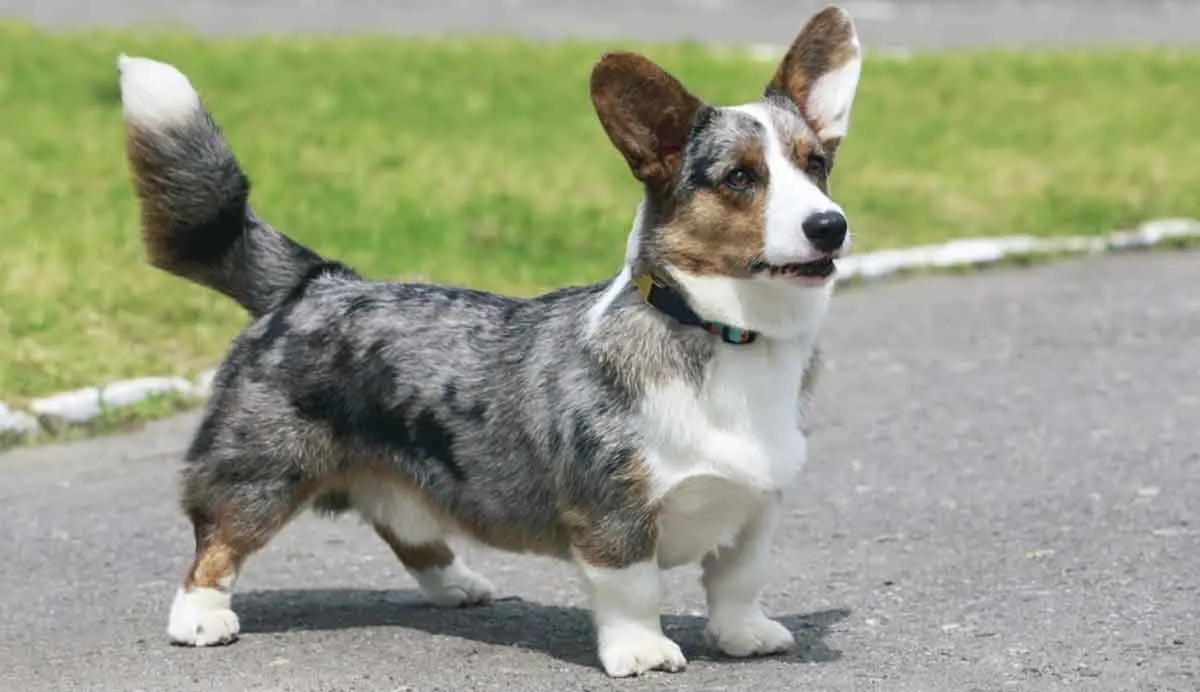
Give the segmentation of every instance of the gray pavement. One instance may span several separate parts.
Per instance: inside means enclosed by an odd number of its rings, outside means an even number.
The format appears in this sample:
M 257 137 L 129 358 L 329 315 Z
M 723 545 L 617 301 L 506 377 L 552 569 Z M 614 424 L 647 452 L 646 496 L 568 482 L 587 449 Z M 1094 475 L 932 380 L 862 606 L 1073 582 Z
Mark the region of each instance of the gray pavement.
M 164 421 L 134 435 L 20 450 L 1 456 L 0 690 L 601 690 L 605 689 L 970 691 L 1015 690 L 1195 691 L 1200 688 L 1200 337 L 1200 251 L 1078 259 L 1034 268 L 912 278 L 842 292 L 828 327 L 831 372 L 822 382 L 811 461 L 788 502 L 789 513 L 775 551 L 778 573 L 767 594 L 769 609 L 794 629 L 803 646 L 792 656 L 741 663 L 713 659 L 701 642 L 701 594 L 694 569 L 670 574 L 666 625 L 694 661 L 688 672 L 614 684 L 597 669 L 587 620 L 570 568 L 546 560 L 472 551 L 475 561 L 511 599 L 480 609 L 446 612 L 422 606 L 411 581 L 372 532 L 352 521 L 299 520 L 249 564 L 234 602 L 243 616 L 244 638 L 229 648 L 196 650 L 167 646 L 164 629 L 169 598 L 191 552 L 189 529 L 175 508 L 174 475 L 195 415 Z
M 514 33 L 543 38 L 571 36 L 604 39 L 680 40 L 776 44 L 789 42 L 807 16 L 829 2 L 825 0 L 440 0 L 415 2 L 398 0 L 57 0 L 0 0 L 0 17 L 17 17 L 56 27 L 182 24 L 210 33 L 377 32 L 400 34 L 446 34 Z M 1200 2 L 1152 0 L 840 0 L 856 16 L 864 43 L 871 49 L 903 47 L 938 48 L 984 45 L 1119 43 L 1194 44 L 1200 42 Z

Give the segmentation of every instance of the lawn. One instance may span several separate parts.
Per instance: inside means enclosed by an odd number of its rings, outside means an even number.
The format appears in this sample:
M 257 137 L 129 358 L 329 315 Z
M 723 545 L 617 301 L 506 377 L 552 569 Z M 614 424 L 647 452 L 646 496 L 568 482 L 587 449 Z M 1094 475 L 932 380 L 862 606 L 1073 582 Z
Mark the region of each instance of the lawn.
M 261 214 L 309 245 L 377 277 L 416 276 L 521 294 L 609 276 L 620 261 L 637 190 L 594 118 L 586 90 L 590 66 L 610 44 L 538 44 L 496 40 L 463 42 L 372 39 L 253 39 L 205 41 L 183 34 L 93 33 L 51 36 L 10 24 L 0 26 L 0 323 L 0 398 L 12 401 L 60 389 L 142 374 L 190 374 L 214 363 L 244 318 L 231 302 L 144 266 L 138 239 L 135 202 L 125 166 L 114 60 L 118 50 L 174 62 L 194 80 L 255 182 L 254 202 Z M 1156 52 L 982 53 L 867 59 L 850 137 L 842 149 L 833 190 L 852 218 L 860 251 L 980 234 L 1092 234 L 1159 216 L 1200 216 L 1200 139 L 1195 126 L 1200 53 Z M 774 65 L 694 46 L 646 48 L 699 94 L 715 102 L 740 102 L 756 97 Z

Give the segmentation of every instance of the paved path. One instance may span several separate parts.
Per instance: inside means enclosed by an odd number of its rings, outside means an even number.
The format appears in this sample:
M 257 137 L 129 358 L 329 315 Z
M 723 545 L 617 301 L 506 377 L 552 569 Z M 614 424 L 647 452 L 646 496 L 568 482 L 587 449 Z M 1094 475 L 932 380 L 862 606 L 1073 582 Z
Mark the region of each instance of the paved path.
M 167 646 L 163 631 L 169 598 L 191 550 L 189 531 L 174 505 L 174 473 L 194 415 L 160 423 L 136 435 L 15 451 L 1 457 L 0 690 L 59 690 L 602 690 L 606 689 L 971 691 L 1018 690 L 1193 691 L 1200 688 L 1200 333 L 1199 252 L 1178 252 L 1089 259 L 961 277 L 921 277 L 844 292 L 837 301 L 828 336 L 832 370 L 822 383 L 813 458 L 793 496 L 775 555 L 778 574 L 768 593 L 769 608 L 795 630 L 804 646 L 792 657 L 743 663 L 711 660 L 701 642 L 701 595 L 693 569 L 672 574 L 667 623 L 694 662 L 685 674 L 614 686 L 596 667 L 581 598 L 568 568 L 539 559 L 477 553 L 476 560 L 511 600 L 476 610 L 445 612 L 424 607 L 385 546 L 357 523 L 302 518 L 251 562 L 234 603 L 243 615 L 245 638 L 228 649 L 190 650 Z
M 121 25 L 171 22 L 218 33 L 320 31 L 324 32 L 453 33 L 515 33 L 539 37 L 579 36 L 606 39 L 630 37 L 651 40 L 691 39 L 722 42 L 787 43 L 806 17 L 830 0 L 304 0 L 0 0 L 0 17 L 22 17 L 49 26 Z M 991 44 L 1123 42 L 1189 44 L 1200 43 L 1200 2 L 1151 0 L 837 0 L 855 14 L 867 47 L 945 47 Z

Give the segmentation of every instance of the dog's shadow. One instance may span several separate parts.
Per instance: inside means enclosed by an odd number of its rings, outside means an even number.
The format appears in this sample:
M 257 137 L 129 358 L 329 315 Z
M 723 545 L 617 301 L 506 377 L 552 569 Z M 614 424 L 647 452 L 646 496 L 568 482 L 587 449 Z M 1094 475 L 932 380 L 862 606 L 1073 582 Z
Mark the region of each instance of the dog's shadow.
M 532 603 L 518 598 L 503 599 L 484 606 L 456 609 L 440 609 L 427 604 L 416 591 L 406 590 L 328 589 L 324 590 L 282 590 L 247 592 L 236 595 L 234 606 L 239 614 L 243 633 L 274 633 L 297 630 L 323 631 L 373 627 L 399 627 L 496 645 L 515 647 L 541 653 L 569 663 L 593 667 L 598 665 L 589 613 L 584 609 Z M 825 641 L 830 627 L 850 614 L 848 610 L 837 609 L 777 618 L 797 636 L 796 649 L 775 659 L 798 663 L 826 662 L 838 659 L 842 652 L 830 648 Z M 667 615 L 663 617 L 664 630 L 682 647 L 689 660 L 730 660 L 709 647 L 704 638 L 705 619 L 697 616 Z

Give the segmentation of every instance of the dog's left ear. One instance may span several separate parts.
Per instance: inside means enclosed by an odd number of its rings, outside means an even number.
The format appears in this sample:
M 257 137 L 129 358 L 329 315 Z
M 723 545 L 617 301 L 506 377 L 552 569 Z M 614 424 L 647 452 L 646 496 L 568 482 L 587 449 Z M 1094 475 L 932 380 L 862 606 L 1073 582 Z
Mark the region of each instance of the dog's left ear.
M 831 154 L 847 134 L 851 108 L 861 72 L 862 54 L 854 23 L 849 13 L 839 7 L 828 7 L 817 14 L 804 26 L 789 49 L 766 90 L 778 90 L 792 100 Z

